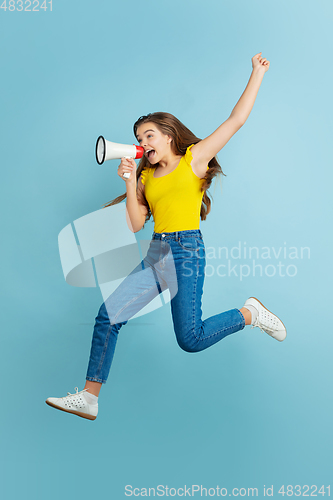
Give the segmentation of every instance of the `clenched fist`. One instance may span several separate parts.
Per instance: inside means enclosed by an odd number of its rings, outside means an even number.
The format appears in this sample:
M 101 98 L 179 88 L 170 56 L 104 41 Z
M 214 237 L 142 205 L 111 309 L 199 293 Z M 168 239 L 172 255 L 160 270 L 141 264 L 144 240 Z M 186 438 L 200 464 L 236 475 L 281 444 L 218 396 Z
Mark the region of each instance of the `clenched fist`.
M 121 158 L 121 162 L 119 166 L 118 167 L 118 175 L 127 183 L 136 185 L 136 168 L 137 166 L 133 158 Z M 123 175 L 124 173 L 128 173 L 130 174 L 129 178 L 124 177 Z
M 266 58 L 262 58 L 261 56 L 262 52 L 261 52 L 257 54 L 252 58 L 252 65 L 253 69 L 258 68 L 262 69 L 264 72 L 268 71 L 270 64 L 270 63 Z

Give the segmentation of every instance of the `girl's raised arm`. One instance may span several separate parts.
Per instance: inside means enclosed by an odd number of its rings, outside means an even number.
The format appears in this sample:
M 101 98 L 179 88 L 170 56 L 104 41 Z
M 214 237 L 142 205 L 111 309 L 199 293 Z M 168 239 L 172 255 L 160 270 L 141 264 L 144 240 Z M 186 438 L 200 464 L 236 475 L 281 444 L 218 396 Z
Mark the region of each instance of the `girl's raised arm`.
M 261 57 L 261 52 L 252 57 L 252 72 L 248 83 L 242 95 L 226 121 L 221 125 L 209 136 L 193 146 L 191 149 L 193 157 L 192 166 L 194 173 L 200 177 L 204 177 L 207 171 L 207 164 L 225 145 L 236 132 L 240 129 L 247 119 L 252 109 L 265 72 L 269 69 L 270 62 Z

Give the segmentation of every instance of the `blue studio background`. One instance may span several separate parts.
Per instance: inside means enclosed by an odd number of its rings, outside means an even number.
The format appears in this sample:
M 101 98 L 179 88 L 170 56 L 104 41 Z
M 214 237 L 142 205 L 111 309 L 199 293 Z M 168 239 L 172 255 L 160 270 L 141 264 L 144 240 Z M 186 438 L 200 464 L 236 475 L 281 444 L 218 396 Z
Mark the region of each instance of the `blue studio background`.
M 331 268 L 332 98 L 332 4 L 328 1 L 205 0 L 121 2 L 53 0 L 52 10 L 19 11 L 20 1 L 0 11 L 1 78 L 0 83 L 1 119 L 2 290 L 1 367 L 1 491 L 4 499 L 125 498 L 125 485 L 138 488 L 200 486 L 207 488 L 237 488 L 243 497 L 250 487 L 258 488 L 258 498 L 264 497 L 264 487 L 273 487 L 276 499 L 281 485 L 324 485 L 325 497 L 332 477 L 332 389 Z M 93 422 L 50 408 L 44 403 L 48 396 L 62 396 L 84 386 L 94 320 L 102 299 L 99 288 L 77 288 L 66 285 L 60 264 L 57 236 L 67 224 L 95 210 L 125 191 L 114 160 L 98 167 L 93 153 L 98 134 L 116 142 L 133 144 L 132 124 L 141 115 L 155 111 L 170 111 L 203 139 L 227 119 L 246 86 L 252 70 L 251 58 L 260 51 L 271 63 L 248 121 L 217 156 L 227 177 L 214 183 L 212 212 L 201 226 L 209 258 L 203 298 L 203 318 L 234 307 L 241 308 L 248 296 L 256 296 L 286 324 L 288 335 L 283 344 L 249 326 L 197 355 L 186 353 L 176 344 L 169 305 L 129 322 L 121 331 L 110 375 L 100 394 L 98 418 Z M 262 276 L 253 273 L 253 261 L 244 251 L 250 247 L 259 248 L 254 264 L 263 266 Z M 154 229 L 152 220 L 135 237 L 149 240 Z M 241 264 L 248 276 L 240 276 Z

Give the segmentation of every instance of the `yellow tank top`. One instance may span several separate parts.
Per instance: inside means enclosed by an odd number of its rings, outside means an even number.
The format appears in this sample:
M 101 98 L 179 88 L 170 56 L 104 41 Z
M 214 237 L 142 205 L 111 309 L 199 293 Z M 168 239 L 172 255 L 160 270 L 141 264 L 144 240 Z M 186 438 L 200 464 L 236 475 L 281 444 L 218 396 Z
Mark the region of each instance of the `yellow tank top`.
M 185 155 L 181 159 L 176 169 L 164 176 L 159 178 L 154 177 L 155 168 L 149 167 L 143 170 L 141 174 L 141 180 L 145 187 L 145 195 L 154 219 L 154 232 L 159 233 L 198 229 L 200 225 L 200 212 L 203 195 L 202 186 L 205 180 L 195 175 L 192 169 L 191 164 L 193 158 L 191 151 L 193 144 L 187 148 Z

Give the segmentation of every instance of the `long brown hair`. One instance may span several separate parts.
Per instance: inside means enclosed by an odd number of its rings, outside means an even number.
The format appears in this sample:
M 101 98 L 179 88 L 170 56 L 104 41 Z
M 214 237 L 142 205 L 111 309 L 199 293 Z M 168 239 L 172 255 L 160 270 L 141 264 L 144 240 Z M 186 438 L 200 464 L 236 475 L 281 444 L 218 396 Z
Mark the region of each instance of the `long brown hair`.
M 162 112 L 156 112 L 141 117 L 136 121 L 133 127 L 134 134 L 137 140 L 137 129 L 142 123 L 153 122 L 161 133 L 172 137 L 171 148 L 172 152 L 176 155 L 185 155 L 187 149 L 191 144 L 195 144 L 202 141 L 192 133 L 186 126 L 170 113 Z M 207 193 L 207 191 L 211 184 L 214 177 L 219 174 L 225 175 L 215 156 L 208 163 L 209 168 L 206 173 L 205 180 L 202 186 L 202 190 L 204 191 L 200 213 L 201 220 L 205 220 L 211 209 L 211 200 Z M 139 179 L 141 173 L 145 168 L 158 166 L 158 163 L 152 166 L 144 155 L 138 165 L 136 172 L 136 178 Z M 106 203 L 103 208 L 119 203 L 127 197 L 127 193 L 119 196 L 110 202 Z M 149 220 L 152 214 L 148 203 L 145 197 L 143 201 L 148 210 L 145 222 Z

